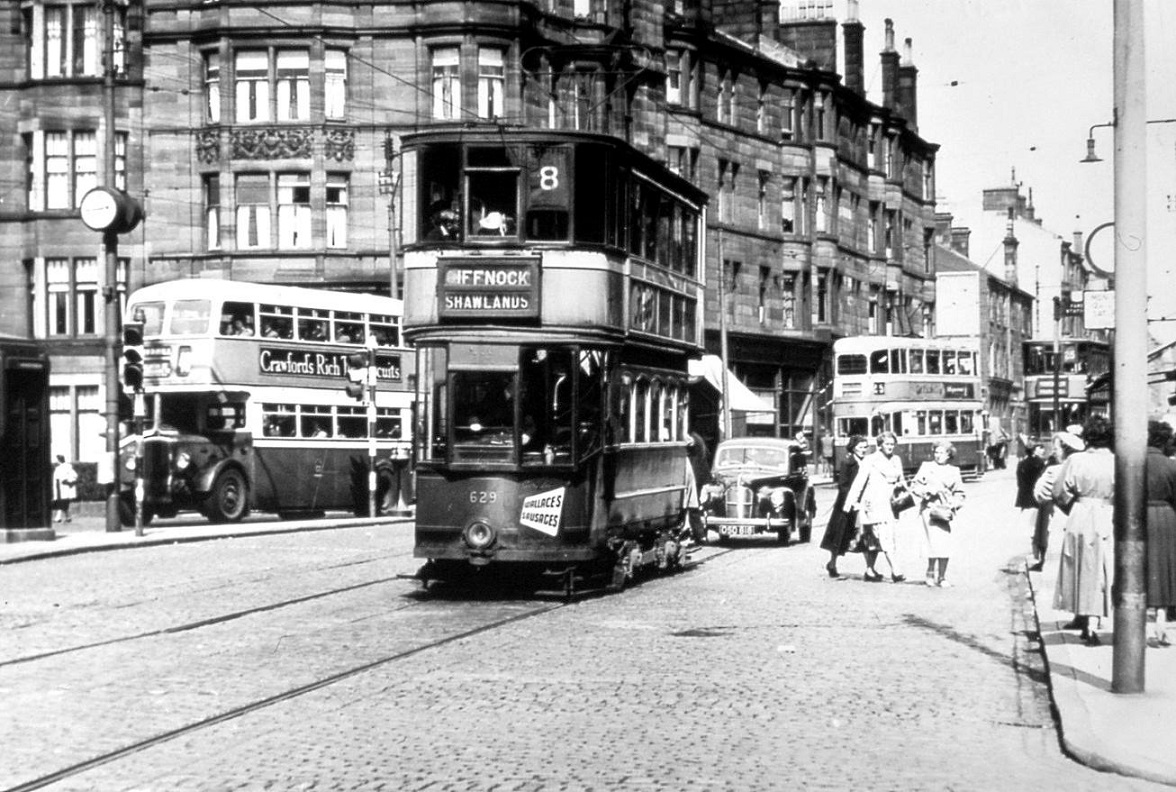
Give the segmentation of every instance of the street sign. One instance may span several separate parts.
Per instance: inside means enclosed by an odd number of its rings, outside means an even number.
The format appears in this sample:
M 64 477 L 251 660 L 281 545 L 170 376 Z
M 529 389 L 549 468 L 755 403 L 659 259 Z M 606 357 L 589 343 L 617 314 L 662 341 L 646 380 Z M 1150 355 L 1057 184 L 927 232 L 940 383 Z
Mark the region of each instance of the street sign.
M 1113 329 L 1115 325 L 1114 290 L 1086 290 L 1084 294 L 1084 309 L 1082 314 L 1085 328 L 1089 330 L 1096 329 Z

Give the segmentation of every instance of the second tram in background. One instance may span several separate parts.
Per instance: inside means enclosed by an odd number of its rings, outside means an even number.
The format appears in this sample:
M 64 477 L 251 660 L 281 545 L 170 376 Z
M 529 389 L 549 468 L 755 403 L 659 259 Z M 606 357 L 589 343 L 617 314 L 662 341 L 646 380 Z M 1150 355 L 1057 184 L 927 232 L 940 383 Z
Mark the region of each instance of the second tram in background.
M 701 354 L 701 225 L 705 194 L 618 139 L 586 133 L 495 130 L 439 130 L 404 136 L 406 336 L 417 349 L 417 499 L 415 555 L 428 561 L 419 573 L 424 581 L 464 577 L 479 569 L 561 573 L 569 588 L 578 575 L 596 572 L 620 587 L 641 566 L 673 568 L 683 561 L 684 508 L 693 482 L 687 460 L 689 359 Z
M 1024 383 L 1028 412 L 1027 434 L 1033 439 L 1048 439 L 1052 432 L 1062 430 L 1071 425 L 1082 425 L 1090 415 L 1110 415 L 1110 394 L 1111 348 L 1107 341 L 1079 338 L 1065 338 L 1055 342 L 1047 339 L 1024 342 Z
M 972 475 L 982 470 L 982 422 L 981 379 L 978 372 L 978 350 L 967 342 L 885 336 L 862 336 L 839 339 L 833 344 L 834 370 L 832 401 L 837 467 L 843 462 L 845 441 L 854 434 L 873 439 L 886 430 L 894 432 L 898 440 L 898 452 L 908 473 L 925 461 L 931 459 L 934 443 L 949 440 L 957 450 L 953 463 Z

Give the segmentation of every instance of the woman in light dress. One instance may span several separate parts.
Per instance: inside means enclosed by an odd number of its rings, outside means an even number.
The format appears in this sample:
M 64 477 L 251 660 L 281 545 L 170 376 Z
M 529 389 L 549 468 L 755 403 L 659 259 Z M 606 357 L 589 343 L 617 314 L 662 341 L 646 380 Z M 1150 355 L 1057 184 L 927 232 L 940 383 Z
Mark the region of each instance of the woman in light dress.
M 877 451 L 861 459 L 859 470 L 846 497 L 843 509 L 846 513 L 859 509 L 859 521 L 862 531 L 862 544 L 867 567 L 864 578 L 868 582 L 882 581 L 882 576 L 874 567 L 880 551 L 890 567 L 892 581 L 899 584 L 906 579 L 898 567 L 897 517 L 891 504 L 891 497 L 896 486 L 904 482 L 902 460 L 896 455 L 897 438 L 893 432 L 883 432 L 877 439 Z
M 926 575 L 926 585 L 931 586 L 947 587 L 951 585 L 946 578 L 946 572 L 953 545 L 952 526 L 954 515 L 963 504 L 965 497 L 960 469 L 951 463 L 956 450 L 950 442 L 940 441 L 934 445 L 933 461 L 924 461 L 913 479 L 911 489 L 920 501 L 920 513 L 926 534 L 928 563 Z
M 1060 467 L 1052 489 L 1055 506 L 1066 515 L 1054 604 L 1055 609 L 1075 613 L 1075 618 L 1062 629 L 1079 629 L 1086 645 L 1099 645 L 1098 620 L 1109 615 L 1110 584 L 1113 554 L 1113 500 L 1115 476 L 1115 458 L 1111 450 L 1113 430 L 1109 421 L 1101 416 L 1092 416 L 1085 424 L 1082 435 L 1087 450 L 1070 456 Z M 1092 616 L 1096 621 L 1093 630 L 1091 626 Z

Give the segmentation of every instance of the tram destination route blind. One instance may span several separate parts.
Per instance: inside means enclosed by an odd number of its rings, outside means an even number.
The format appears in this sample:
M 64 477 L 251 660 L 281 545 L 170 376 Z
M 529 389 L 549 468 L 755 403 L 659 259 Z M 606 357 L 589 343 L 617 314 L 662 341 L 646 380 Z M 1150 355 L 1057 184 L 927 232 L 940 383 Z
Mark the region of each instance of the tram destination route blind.
M 461 259 L 444 261 L 439 265 L 439 319 L 501 321 L 539 319 L 540 313 L 539 265 L 537 260 Z

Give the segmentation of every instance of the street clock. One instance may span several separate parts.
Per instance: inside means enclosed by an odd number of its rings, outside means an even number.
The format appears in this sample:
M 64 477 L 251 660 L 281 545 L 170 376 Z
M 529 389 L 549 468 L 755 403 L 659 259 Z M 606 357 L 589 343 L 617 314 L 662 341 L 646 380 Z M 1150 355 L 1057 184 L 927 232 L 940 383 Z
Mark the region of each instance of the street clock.
M 82 197 L 79 208 L 82 221 L 90 229 L 101 232 L 125 233 L 134 229 L 143 217 L 143 212 L 138 202 L 121 191 L 99 186 L 90 190 Z

